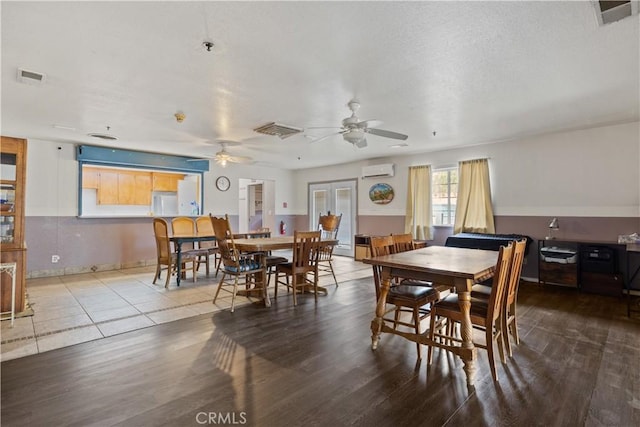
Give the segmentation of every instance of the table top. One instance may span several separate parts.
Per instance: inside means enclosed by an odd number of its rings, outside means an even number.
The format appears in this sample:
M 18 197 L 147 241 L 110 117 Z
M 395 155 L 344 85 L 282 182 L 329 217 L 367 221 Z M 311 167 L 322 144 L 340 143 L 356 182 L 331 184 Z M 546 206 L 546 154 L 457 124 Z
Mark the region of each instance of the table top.
M 362 259 L 364 263 L 386 267 L 397 268 L 419 272 L 451 276 L 474 280 L 493 274 L 498 256 L 496 251 L 451 247 L 437 246 L 430 246 L 425 248 L 394 254 Z

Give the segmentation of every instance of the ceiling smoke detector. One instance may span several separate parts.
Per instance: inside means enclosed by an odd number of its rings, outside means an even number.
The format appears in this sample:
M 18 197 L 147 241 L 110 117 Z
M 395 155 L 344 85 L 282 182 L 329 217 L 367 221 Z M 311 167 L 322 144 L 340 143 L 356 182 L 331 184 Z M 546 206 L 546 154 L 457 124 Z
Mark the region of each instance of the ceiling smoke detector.
M 255 132 L 264 134 L 268 135 L 277 136 L 281 139 L 284 139 L 288 137 L 302 132 L 304 129 L 296 128 L 291 126 L 280 124 L 275 122 L 271 122 L 257 128 L 253 129 Z

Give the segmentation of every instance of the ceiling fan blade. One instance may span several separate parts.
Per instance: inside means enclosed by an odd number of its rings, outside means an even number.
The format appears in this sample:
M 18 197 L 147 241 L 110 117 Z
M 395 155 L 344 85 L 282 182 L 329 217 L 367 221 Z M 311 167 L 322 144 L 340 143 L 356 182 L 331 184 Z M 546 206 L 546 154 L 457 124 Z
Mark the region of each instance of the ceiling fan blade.
M 371 119 L 372 120 L 366 120 L 356 123 L 356 127 L 357 126 L 361 128 L 375 128 L 383 124 L 383 122 L 379 120 L 375 120 Z
M 195 158 L 185 160 L 188 162 L 204 161 L 208 161 L 213 159 L 213 157 L 204 157 L 202 158 Z
M 402 140 L 406 140 L 409 136 L 402 134 L 386 130 L 378 129 L 373 129 L 367 128 L 363 130 L 368 133 L 383 137 Z
M 341 130 L 341 131 L 329 134 L 315 139 L 311 139 L 310 142 L 315 143 L 331 137 L 346 133 L 349 130 Z
M 326 126 L 328 127 L 306 127 L 305 130 L 310 129 L 342 129 L 342 127 L 330 126 Z
M 230 156 L 229 161 L 236 163 L 245 163 L 245 164 L 249 163 L 253 163 L 254 161 L 251 157 L 241 156 Z

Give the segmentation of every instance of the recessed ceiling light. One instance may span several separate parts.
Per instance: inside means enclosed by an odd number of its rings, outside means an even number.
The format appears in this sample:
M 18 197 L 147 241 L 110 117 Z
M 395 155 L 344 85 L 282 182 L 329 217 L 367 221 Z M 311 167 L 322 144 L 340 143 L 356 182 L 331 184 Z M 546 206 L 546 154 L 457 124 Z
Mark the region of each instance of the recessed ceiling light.
M 391 145 L 390 148 L 399 148 L 408 147 L 408 144 L 406 143 L 399 143 L 397 144 Z

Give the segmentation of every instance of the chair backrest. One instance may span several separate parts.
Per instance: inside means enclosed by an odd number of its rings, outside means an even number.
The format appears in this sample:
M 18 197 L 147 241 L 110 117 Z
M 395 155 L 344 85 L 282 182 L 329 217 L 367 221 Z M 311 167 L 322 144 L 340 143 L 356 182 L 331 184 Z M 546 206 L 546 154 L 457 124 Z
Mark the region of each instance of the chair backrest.
M 210 235 L 215 235 L 210 216 L 202 216 L 196 218 L 195 222 L 197 234 Z M 203 241 L 199 243 L 199 248 L 215 248 L 217 245 L 215 241 Z
M 505 306 L 508 307 L 516 301 L 519 282 L 520 282 L 522 267 L 524 258 L 524 254 L 526 249 L 527 238 L 516 241 L 513 253 L 509 276 L 505 300 Z
M 195 234 L 196 230 L 196 226 L 194 221 L 191 217 L 174 217 L 171 222 L 172 230 L 173 235 L 190 235 Z M 182 246 L 183 249 L 193 249 L 195 244 L 191 243 L 184 243 Z
M 370 247 L 371 257 L 374 257 L 391 254 L 395 252 L 395 248 L 392 236 L 372 236 L 370 239 Z M 372 265 L 375 289 L 376 293 L 376 300 L 379 298 L 381 283 L 382 266 Z
M 499 249 L 499 254 L 497 262 L 490 296 L 488 304 L 487 320 L 494 322 L 500 315 L 506 293 L 506 289 L 509 279 L 509 274 L 511 265 L 514 246 L 512 242 L 507 247 L 501 246 Z
M 153 218 L 153 226 L 156 245 L 158 258 L 159 261 L 164 261 L 162 262 L 167 264 L 171 256 L 171 249 L 168 230 L 169 228 L 168 222 L 162 218 Z
M 333 215 L 327 212 L 327 215 L 319 215 L 318 229 L 322 232 L 322 239 L 336 239 L 342 216 L 342 214 L 338 215 Z
M 294 231 L 294 240 L 292 262 L 292 266 L 294 270 L 308 270 L 315 269 L 317 265 L 320 247 L 321 231 Z
M 406 233 L 404 234 L 392 234 L 392 237 L 396 253 L 408 251 L 415 249 L 412 233 Z
M 211 221 L 218 244 L 220 255 L 223 263 L 225 267 L 235 268 L 235 271 L 239 271 L 239 254 L 236 249 L 228 217 L 226 214 L 225 217 L 221 218 L 210 216 Z

